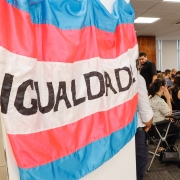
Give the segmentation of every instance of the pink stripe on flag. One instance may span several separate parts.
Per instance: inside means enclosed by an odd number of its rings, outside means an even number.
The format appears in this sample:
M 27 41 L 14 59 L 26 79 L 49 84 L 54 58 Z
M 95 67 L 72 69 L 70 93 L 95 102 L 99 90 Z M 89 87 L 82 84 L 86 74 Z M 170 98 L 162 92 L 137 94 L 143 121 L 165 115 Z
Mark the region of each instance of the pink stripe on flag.
M 47 130 L 40 132 L 29 134 L 15 134 L 8 134 L 13 151 L 17 161 L 18 166 L 22 168 L 29 168 L 39 166 L 53 161 L 68 155 L 74 152 L 95 141 L 105 137 L 121 129 L 129 124 L 133 119 L 134 114 L 136 110 L 138 95 L 136 94 L 132 99 L 118 106 L 106 111 L 98 112 L 82 119 L 74 123 L 53 129 Z M 131 109 L 128 108 L 131 107 Z
M 71 63 L 76 61 L 90 59 L 88 58 L 98 57 L 106 59 L 112 59 L 117 57 L 124 53 L 129 49 L 134 47 L 137 43 L 137 41 L 133 24 L 123 24 L 119 25 L 114 33 L 104 31 L 97 28 L 93 26 L 83 28 L 82 30 L 61 30 L 56 27 L 52 25 L 42 24 L 32 24 L 29 14 L 14 7 L 4 1 L 0 3 L 3 6 L 1 14 L 7 18 L 1 18 L 0 27 L 2 27 L 0 35 L 0 45 L 10 51 L 16 54 L 23 55 L 28 57 L 37 58 L 37 60 L 41 61 L 64 62 Z M 96 39 L 92 38 L 96 33 Z

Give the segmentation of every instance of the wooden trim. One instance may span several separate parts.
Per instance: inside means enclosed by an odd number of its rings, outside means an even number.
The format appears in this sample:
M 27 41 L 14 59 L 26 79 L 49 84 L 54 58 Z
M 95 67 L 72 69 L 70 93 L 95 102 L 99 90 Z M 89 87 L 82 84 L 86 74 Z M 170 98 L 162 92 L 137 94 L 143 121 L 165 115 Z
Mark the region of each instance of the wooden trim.
M 156 66 L 156 37 L 154 36 L 138 36 L 137 39 L 138 40 L 139 52 L 143 51 L 144 52 L 146 53 L 148 59 L 154 62 Z

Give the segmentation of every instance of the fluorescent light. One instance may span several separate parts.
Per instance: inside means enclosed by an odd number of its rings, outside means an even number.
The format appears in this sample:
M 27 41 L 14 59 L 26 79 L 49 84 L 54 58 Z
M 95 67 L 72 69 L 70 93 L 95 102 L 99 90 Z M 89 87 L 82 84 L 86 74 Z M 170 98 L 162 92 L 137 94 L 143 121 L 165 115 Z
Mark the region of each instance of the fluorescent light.
M 160 19 L 161 18 L 156 18 L 142 17 L 137 17 L 139 18 L 135 19 L 134 23 L 152 23 Z
M 171 2 L 180 2 L 180 0 L 164 0 L 162 1 Z

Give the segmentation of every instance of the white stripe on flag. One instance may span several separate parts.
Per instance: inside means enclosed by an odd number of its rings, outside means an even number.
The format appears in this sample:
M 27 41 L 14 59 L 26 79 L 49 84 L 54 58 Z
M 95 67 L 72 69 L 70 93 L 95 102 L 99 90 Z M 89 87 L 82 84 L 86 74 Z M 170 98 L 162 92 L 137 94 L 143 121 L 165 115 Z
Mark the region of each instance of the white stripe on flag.
M 7 132 L 13 134 L 26 134 L 41 131 L 58 127 L 75 122 L 82 118 L 100 111 L 106 111 L 127 101 L 133 98 L 136 93 L 136 89 L 137 83 L 135 82 L 127 91 L 119 92 L 114 70 L 120 68 L 127 67 L 131 69 L 130 66 L 132 67 L 133 76 L 136 80 L 137 71 L 136 70 L 136 64 L 135 60 L 137 59 L 138 46 L 137 45 L 132 49 L 128 50 L 127 52 L 115 59 L 106 59 L 94 58 L 77 62 L 72 64 L 68 63 L 46 62 L 40 62 L 35 59 L 14 54 L 1 47 L 0 48 L 0 84 L 1 86 L 6 72 L 14 76 L 7 112 L 7 114 L 1 114 L 6 124 Z M 16 97 L 18 87 L 26 80 L 31 79 L 39 84 L 40 97 L 42 106 L 46 106 L 48 102 L 48 91 L 46 83 L 52 81 L 56 102 L 56 98 L 60 81 L 65 81 L 68 100 L 72 106 L 71 108 L 67 108 L 63 99 L 59 102 L 58 111 L 54 112 L 54 107 L 50 112 L 43 114 L 38 111 L 35 115 L 25 116 L 20 114 L 14 106 L 14 102 Z M 105 95 L 106 93 L 101 97 L 93 100 L 88 100 L 87 93 L 87 88 L 84 76 L 85 74 L 96 71 L 104 75 L 105 70 L 108 73 L 111 79 L 112 85 L 118 93 L 114 94 L 110 88 L 108 88 L 108 96 Z M 32 107 L 31 102 L 31 98 L 37 99 L 36 91 L 28 87 L 25 94 L 24 102 L 24 106 L 28 108 Z M 86 97 L 86 101 L 76 106 L 73 105 L 71 87 L 71 82 L 74 78 L 76 86 L 76 98 Z M 101 88 L 97 77 L 92 77 L 90 81 L 92 94 L 97 94 Z M 127 71 L 120 71 L 121 83 L 123 87 L 127 86 L 129 78 Z

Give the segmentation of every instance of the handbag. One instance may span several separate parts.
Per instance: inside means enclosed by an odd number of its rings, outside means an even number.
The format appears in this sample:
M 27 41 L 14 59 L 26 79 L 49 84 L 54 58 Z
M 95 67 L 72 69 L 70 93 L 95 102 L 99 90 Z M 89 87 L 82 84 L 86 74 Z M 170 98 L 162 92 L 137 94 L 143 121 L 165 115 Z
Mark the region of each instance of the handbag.
M 173 146 L 168 146 L 165 150 L 161 151 L 160 155 L 159 160 L 161 163 L 174 162 L 179 162 L 179 153 L 175 147 Z

